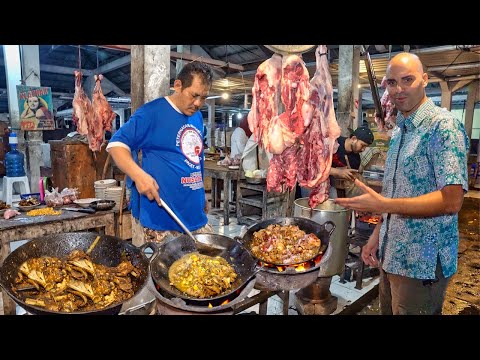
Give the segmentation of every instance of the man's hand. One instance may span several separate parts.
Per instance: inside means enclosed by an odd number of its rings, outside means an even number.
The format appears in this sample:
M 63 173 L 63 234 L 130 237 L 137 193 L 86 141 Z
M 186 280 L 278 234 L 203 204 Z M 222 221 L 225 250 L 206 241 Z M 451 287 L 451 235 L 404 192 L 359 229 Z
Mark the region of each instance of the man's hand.
M 205 199 L 205 203 L 204 210 L 205 214 L 208 214 L 209 210 L 209 203 L 207 199 Z
M 136 187 L 138 191 L 141 195 L 145 195 L 150 201 L 155 200 L 160 206 L 159 186 L 154 178 L 147 173 L 143 172 L 144 173 L 136 177 L 135 182 Z
M 379 230 L 376 234 L 374 233 L 371 235 L 367 243 L 363 246 L 361 256 L 364 263 L 369 266 L 374 267 L 378 267 L 379 263 L 379 262 L 376 256 L 376 252 L 378 248 L 379 244 Z
M 359 211 L 363 211 L 379 213 L 388 212 L 383 208 L 385 203 L 386 198 L 382 196 L 366 185 L 357 179 L 356 178 L 354 184 L 365 193 L 357 197 L 347 198 L 338 198 L 334 199 L 334 202 L 346 208 L 355 210 Z
M 339 174 L 337 177 L 347 180 L 354 181 L 356 178 L 356 174 L 358 174 L 358 170 L 354 169 L 350 169 L 346 168 L 347 169 L 337 169 L 339 170 Z

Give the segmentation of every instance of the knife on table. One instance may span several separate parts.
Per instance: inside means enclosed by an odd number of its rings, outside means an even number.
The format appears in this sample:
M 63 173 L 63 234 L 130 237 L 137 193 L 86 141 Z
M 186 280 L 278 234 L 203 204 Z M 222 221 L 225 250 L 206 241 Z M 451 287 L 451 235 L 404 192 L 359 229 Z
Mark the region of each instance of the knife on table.
M 88 213 L 92 214 L 96 212 L 96 210 L 92 208 L 72 208 L 68 207 L 66 208 L 62 208 L 62 210 L 73 211 L 79 212 Z

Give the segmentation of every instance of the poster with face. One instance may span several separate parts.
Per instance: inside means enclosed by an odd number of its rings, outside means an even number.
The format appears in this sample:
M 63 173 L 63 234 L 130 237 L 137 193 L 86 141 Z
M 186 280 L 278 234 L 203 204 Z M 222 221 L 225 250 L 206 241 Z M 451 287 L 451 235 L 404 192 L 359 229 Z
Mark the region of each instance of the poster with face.
M 52 92 L 50 87 L 37 87 L 18 85 L 17 87 L 17 91 L 20 119 L 20 126 L 21 130 L 33 131 L 34 130 L 55 130 L 55 124 L 53 114 Z

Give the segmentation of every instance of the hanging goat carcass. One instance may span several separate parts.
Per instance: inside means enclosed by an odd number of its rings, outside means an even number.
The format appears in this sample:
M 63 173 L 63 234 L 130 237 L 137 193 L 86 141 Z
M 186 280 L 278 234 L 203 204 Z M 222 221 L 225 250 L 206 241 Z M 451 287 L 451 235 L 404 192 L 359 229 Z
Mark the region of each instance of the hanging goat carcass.
M 73 121 L 77 128 L 77 132 L 82 135 L 88 135 L 89 129 L 89 124 L 93 119 L 94 116 L 92 104 L 90 100 L 85 93 L 82 87 L 82 73 L 79 71 L 75 71 L 75 92 L 74 97 L 72 102 L 73 110 Z
M 93 111 L 94 115 L 93 122 L 90 123 L 89 130 L 89 145 L 92 151 L 100 151 L 103 141 L 105 131 L 112 131 L 112 121 L 115 119 L 116 115 L 113 111 L 110 105 L 103 94 L 101 86 L 101 80 L 103 79 L 103 75 L 99 75 L 95 75 L 95 87 L 93 91 L 92 99 Z

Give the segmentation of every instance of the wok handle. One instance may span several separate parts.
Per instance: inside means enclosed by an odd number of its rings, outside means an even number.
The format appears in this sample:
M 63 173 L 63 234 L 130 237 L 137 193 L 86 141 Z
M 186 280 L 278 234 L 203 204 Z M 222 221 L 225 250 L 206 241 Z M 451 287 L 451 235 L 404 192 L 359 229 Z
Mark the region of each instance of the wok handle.
M 324 226 L 326 231 L 328 231 L 329 235 L 330 236 L 331 236 L 336 227 L 336 225 L 331 221 L 327 221 L 322 225 Z M 331 230 L 327 230 L 326 227 L 326 225 L 331 225 L 332 227 L 332 229 Z
M 149 259 L 146 254 L 145 250 L 150 249 L 153 251 L 153 254 L 149 257 L 153 259 L 154 258 L 158 255 L 159 250 L 159 246 L 156 243 L 152 242 L 147 242 L 142 245 L 139 248 L 142 255 L 145 259 L 149 260 Z
M 243 242 L 241 237 L 239 236 L 235 236 L 233 239 L 233 240 L 242 245 L 243 245 Z
M 183 223 L 177 216 L 163 200 L 161 197 L 160 200 L 161 205 L 167 212 L 177 223 L 185 232 L 186 234 L 196 242 L 197 242 L 196 238 L 193 235 Z

